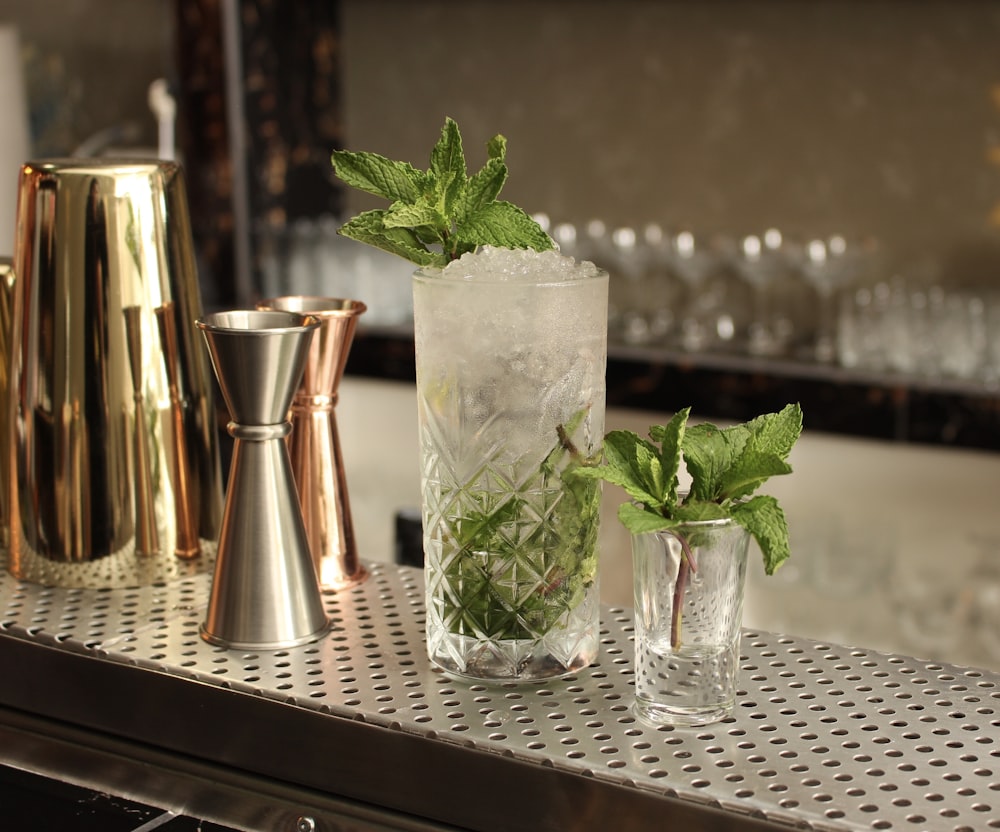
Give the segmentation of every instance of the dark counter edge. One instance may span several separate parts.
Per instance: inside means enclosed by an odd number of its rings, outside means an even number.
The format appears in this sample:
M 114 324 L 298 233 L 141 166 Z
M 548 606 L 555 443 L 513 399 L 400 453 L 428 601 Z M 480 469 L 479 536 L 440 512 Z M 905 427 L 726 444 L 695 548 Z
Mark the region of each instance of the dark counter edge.
M 31 771 L 32 747 L 45 742 L 77 757 L 88 755 L 105 764 L 103 780 L 78 784 L 106 788 L 109 773 L 124 766 L 121 780 L 140 792 L 123 796 L 166 803 L 170 793 L 141 793 L 143 781 L 184 788 L 180 810 L 208 815 L 214 806 L 252 802 L 270 826 L 246 825 L 246 829 L 276 828 L 275 817 L 313 816 L 317 831 L 339 829 L 337 818 L 370 823 L 366 828 L 439 829 L 441 824 L 493 832 L 614 828 L 621 831 L 660 828 L 668 821 L 685 830 L 770 830 L 791 828 L 765 819 L 628 788 L 591 777 L 340 716 L 152 670 L 67 651 L 0 633 L 0 664 L 8 669 L 0 678 L 0 758 L 16 756 L 18 746 L 23 752 L 20 764 Z M 236 825 L 247 821 L 224 812 L 211 820 Z M 191 806 L 206 789 L 211 799 Z M 59 777 L 51 768 L 36 773 Z
M 805 362 L 760 359 L 731 355 L 697 355 L 659 350 L 610 346 L 607 373 L 607 405 L 646 411 L 672 412 L 690 405 L 694 417 L 744 421 L 796 401 L 802 405 L 807 429 L 850 436 L 920 444 L 1000 451 L 1000 392 L 975 383 L 930 381 L 888 374 L 864 373 Z M 359 328 L 345 370 L 350 375 L 413 383 L 415 379 L 413 333 L 408 327 Z

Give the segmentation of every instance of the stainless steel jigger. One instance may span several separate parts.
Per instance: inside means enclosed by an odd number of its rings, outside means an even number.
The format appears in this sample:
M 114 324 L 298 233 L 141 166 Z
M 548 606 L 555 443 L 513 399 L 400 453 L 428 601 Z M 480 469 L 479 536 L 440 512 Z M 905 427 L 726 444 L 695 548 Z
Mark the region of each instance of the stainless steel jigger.
M 204 336 L 231 420 L 227 428 L 235 440 L 210 601 L 200 635 L 208 642 L 236 649 L 279 649 L 308 642 L 322 635 L 329 627 L 297 497 L 296 489 L 285 439 L 292 427 L 287 417 L 291 400 L 302 376 L 314 331 L 321 325 L 315 317 L 281 311 L 234 311 L 209 314 L 196 321 Z
M 322 323 L 314 337 L 301 384 L 293 399 L 291 417 L 293 428 L 289 441 L 289 450 L 305 526 L 322 588 L 341 590 L 361 583 L 369 574 L 359 559 L 353 525 L 346 479 L 335 416 L 338 391 L 359 317 L 367 310 L 365 304 L 356 300 L 303 296 L 285 296 L 259 301 L 256 308 L 288 311 L 316 316 Z

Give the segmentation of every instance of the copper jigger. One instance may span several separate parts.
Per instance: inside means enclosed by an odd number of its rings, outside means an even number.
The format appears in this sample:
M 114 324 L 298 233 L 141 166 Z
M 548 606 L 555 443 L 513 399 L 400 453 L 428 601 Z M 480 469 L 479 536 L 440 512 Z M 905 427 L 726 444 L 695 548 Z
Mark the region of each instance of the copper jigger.
M 337 590 L 356 585 L 367 577 L 367 572 L 359 560 L 352 520 L 347 486 L 334 411 L 338 396 L 337 392 L 347 360 L 359 317 L 366 309 L 365 303 L 346 299 L 299 296 L 282 296 L 259 301 L 258 308 L 307 314 L 318 318 L 321 324 L 313 340 L 302 381 L 294 397 L 291 408 L 292 432 L 289 439 L 289 451 L 311 552 L 322 588 Z

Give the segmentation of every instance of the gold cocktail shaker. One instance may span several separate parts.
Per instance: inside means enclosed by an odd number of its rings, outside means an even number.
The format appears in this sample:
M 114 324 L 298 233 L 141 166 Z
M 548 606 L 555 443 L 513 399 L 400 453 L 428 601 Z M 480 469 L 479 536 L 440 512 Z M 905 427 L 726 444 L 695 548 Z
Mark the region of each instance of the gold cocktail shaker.
M 149 584 L 208 568 L 222 517 L 222 481 L 210 370 L 194 322 L 202 313 L 183 174 L 175 162 L 89 159 L 33 161 L 22 166 L 19 183 L 9 350 L 8 464 L 9 569 L 15 576 L 45 584 L 102 588 Z
M 15 280 L 12 259 L 3 256 L 0 260 L 0 545 L 7 547 L 9 532 L 9 485 L 7 473 L 11 458 L 8 426 L 9 422 L 8 394 L 9 386 L 10 333 L 14 280 Z

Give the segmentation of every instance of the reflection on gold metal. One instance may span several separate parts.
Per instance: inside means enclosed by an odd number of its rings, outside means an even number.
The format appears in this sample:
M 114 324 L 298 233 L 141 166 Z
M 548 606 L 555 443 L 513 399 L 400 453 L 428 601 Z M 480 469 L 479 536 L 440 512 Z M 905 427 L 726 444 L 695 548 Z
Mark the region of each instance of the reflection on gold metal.
M 6 546 L 9 538 L 9 509 L 10 449 L 13 437 L 9 433 L 10 423 L 9 412 L 10 408 L 8 371 L 10 356 L 10 327 L 12 311 L 13 290 L 15 277 L 11 258 L 0 258 L 0 545 Z
M 55 585 L 111 587 L 152 583 L 206 568 L 199 558 L 187 565 L 173 555 L 180 534 L 176 517 L 189 514 L 180 509 L 168 451 L 175 417 L 154 309 L 172 303 L 176 310 L 177 379 L 188 406 L 183 414 L 192 495 L 199 512 L 197 533 L 203 544 L 216 540 L 222 509 L 221 470 L 209 365 L 193 322 L 202 312 L 182 170 L 172 162 L 89 160 L 35 161 L 22 166 L 19 184 L 14 269 L 16 275 L 10 343 L 11 447 L 9 568 L 17 577 Z
M 143 379 L 142 340 L 140 325 L 141 308 L 137 305 L 124 308 L 126 336 L 133 388 L 134 410 L 133 441 L 134 449 L 134 479 L 133 486 L 137 527 L 136 538 L 136 553 L 143 555 L 152 555 L 158 553 L 159 545 L 149 459 L 149 438 L 145 419 L 146 411 L 142 398 L 144 387 Z
M 356 300 L 298 296 L 286 296 L 260 301 L 257 308 L 305 313 L 319 318 L 321 325 L 314 338 L 302 380 L 291 407 L 292 432 L 289 438 L 289 450 L 310 547 L 323 588 L 340 589 L 355 585 L 367 577 L 367 572 L 360 562 L 353 527 L 347 486 L 334 411 L 339 387 L 360 315 L 366 311 L 366 305 Z
M 180 390 L 180 380 L 176 331 L 175 305 L 171 302 L 157 307 L 155 311 L 159 327 L 161 344 L 167 374 L 170 403 L 173 444 L 170 468 L 175 495 L 175 511 L 177 530 L 174 554 L 183 559 L 195 558 L 200 552 L 200 545 L 190 492 L 190 474 L 184 420 L 184 404 Z

